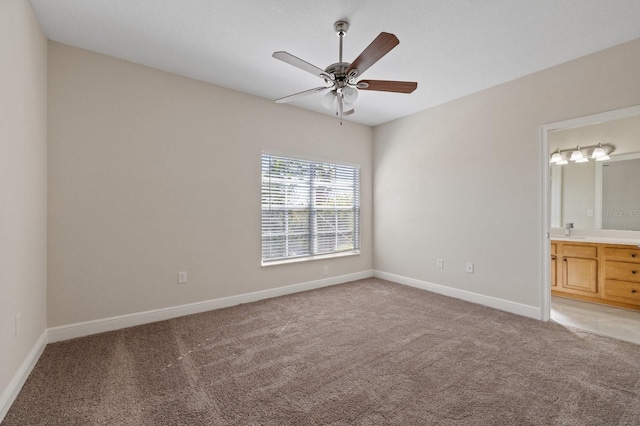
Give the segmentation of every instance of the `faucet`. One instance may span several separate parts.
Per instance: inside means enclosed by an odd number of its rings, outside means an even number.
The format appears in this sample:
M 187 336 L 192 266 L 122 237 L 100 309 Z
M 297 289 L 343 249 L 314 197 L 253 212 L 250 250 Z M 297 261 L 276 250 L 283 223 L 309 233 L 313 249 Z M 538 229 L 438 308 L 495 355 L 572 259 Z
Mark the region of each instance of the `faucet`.
M 571 234 L 571 229 L 574 228 L 574 224 L 572 223 L 566 223 L 565 226 L 565 236 L 570 236 Z

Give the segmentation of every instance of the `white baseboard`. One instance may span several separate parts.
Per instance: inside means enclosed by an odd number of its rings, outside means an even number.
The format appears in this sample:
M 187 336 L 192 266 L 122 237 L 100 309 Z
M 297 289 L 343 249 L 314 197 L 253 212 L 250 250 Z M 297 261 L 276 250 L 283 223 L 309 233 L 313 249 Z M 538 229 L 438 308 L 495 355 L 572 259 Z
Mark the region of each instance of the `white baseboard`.
M 44 350 L 47 343 L 47 330 L 45 330 L 38 339 L 12 379 L 0 395 L 0 423 L 1 423 L 18 395 L 29 375 L 33 369 Z
M 381 271 L 374 270 L 373 276 L 390 281 L 459 299 L 479 304 L 523 316 L 536 319 L 542 319 L 541 309 L 540 308 L 480 294 L 432 283 Z
M 134 326 L 173 318 L 237 305 L 280 296 L 329 286 L 366 278 L 374 276 L 372 269 L 360 272 L 265 290 L 233 296 L 165 308 L 78 323 L 48 328 L 48 342 L 55 342 Z

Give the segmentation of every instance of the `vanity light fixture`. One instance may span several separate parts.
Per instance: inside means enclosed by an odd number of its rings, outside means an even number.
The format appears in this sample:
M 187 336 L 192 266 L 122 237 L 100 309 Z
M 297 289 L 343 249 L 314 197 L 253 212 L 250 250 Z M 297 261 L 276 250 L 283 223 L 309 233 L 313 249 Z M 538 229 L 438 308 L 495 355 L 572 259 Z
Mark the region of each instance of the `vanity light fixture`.
M 582 147 L 578 146 L 574 149 L 568 149 L 562 150 L 558 148 L 550 155 L 550 163 L 554 165 L 566 165 L 570 161 L 577 163 L 584 163 L 589 161 L 589 157 L 598 161 L 605 161 L 610 159 L 609 155 L 615 151 L 615 147 L 610 144 L 604 144 L 600 143 L 596 145 Z

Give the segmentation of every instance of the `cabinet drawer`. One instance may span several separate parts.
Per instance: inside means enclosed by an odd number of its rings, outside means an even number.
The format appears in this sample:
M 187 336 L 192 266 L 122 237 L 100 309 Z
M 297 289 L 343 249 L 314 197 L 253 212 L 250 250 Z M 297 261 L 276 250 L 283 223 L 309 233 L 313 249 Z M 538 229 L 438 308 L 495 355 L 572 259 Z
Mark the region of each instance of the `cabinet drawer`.
M 562 255 L 565 257 L 595 258 L 597 257 L 597 246 L 584 245 L 568 244 L 563 244 L 562 249 Z
M 640 264 L 621 262 L 605 261 L 605 278 L 614 280 L 640 282 Z
M 640 263 L 640 248 L 625 248 L 605 247 L 605 258 L 608 260 L 615 260 L 627 262 L 633 262 Z
M 616 301 L 633 304 L 640 304 L 640 283 L 610 280 L 606 279 L 604 289 L 603 298 Z

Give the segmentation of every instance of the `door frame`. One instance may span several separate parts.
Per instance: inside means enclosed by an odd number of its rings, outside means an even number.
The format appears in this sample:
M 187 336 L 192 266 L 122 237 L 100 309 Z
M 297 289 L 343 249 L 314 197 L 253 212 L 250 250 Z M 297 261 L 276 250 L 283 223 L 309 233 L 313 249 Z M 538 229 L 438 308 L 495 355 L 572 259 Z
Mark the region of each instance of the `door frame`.
M 551 303 L 550 268 L 550 211 L 551 207 L 550 198 L 550 188 L 549 137 L 551 132 L 573 128 L 640 115 L 640 105 L 628 107 L 594 114 L 553 123 L 546 124 L 541 126 L 541 164 L 542 186 L 541 196 L 542 214 L 541 232 L 542 264 L 542 277 L 541 296 L 540 319 L 547 322 L 550 318 Z

